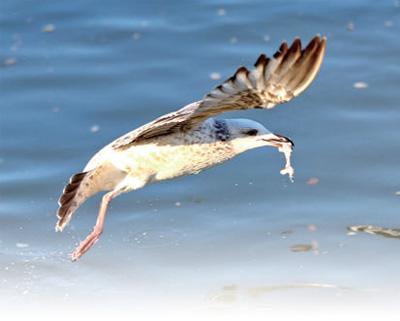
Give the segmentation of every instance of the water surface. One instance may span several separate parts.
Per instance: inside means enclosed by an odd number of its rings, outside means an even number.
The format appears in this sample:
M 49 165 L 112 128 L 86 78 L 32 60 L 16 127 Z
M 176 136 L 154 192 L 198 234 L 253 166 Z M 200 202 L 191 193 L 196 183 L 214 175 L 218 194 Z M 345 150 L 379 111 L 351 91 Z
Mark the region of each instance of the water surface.
M 368 234 L 347 235 L 347 225 L 375 225 L 398 229 L 400 198 L 394 194 L 399 190 L 400 128 L 399 99 L 400 3 L 391 1 L 338 1 L 330 3 L 318 1 L 206 1 L 194 5 L 187 2 L 95 1 L 64 2 L 3 0 L 0 5 L 0 198 L 0 306 L 15 314 L 40 310 L 44 307 L 65 317 L 80 309 L 104 315 L 129 314 L 139 311 L 141 316 L 195 311 L 197 316 L 259 313 L 265 315 L 290 315 L 289 306 L 308 315 L 320 311 L 329 314 L 361 308 L 369 314 L 400 312 L 396 306 L 400 293 L 399 240 Z M 300 97 L 270 111 L 247 111 L 226 115 L 256 119 L 271 130 L 291 137 L 296 143 L 293 162 L 296 169 L 296 182 L 292 184 L 278 173 L 284 162 L 282 155 L 271 149 L 252 150 L 227 163 L 197 175 L 149 186 L 142 190 L 121 196 L 113 202 L 102 239 L 79 263 L 71 264 L 67 256 L 94 224 L 100 197 L 95 197 L 82 206 L 64 233 L 54 233 L 57 199 L 69 177 L 82 169 L 92 154 L 118 136 L 165 113 L 198 99 L 222 81 L 214 76 L 229 77 L 240 64 L 251 66 L 261 52 L 272 54 L 282 41 L 299 36 L 306 42 L 317 33 L 328 36 L 327 55 L 320 73 L 313 85 Z M 291 246 L 311 243 L 312 251 L 292 252 Z M 353 88 L 356 82 L 365 82 L 368 88 Z

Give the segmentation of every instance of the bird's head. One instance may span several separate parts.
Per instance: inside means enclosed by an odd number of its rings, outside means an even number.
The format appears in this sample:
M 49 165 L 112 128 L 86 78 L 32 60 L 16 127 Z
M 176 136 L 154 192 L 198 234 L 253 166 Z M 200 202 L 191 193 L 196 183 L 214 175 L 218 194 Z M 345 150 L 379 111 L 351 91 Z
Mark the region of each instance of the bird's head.
M 292 150 L 294 143 L 288 138 L 284 136 L 277 134 L 272 133 L 261 124 L 255 121 L 247 119 L 227 119 L 226 124 L 228 128 L 230 136 L 229 139 L 233 147 L 237 153 L 240 153 L 250 149 L 266 146 L 270 146 L 275 147 L 279 149 L 283 147 L 283 145 L 289 144 Z

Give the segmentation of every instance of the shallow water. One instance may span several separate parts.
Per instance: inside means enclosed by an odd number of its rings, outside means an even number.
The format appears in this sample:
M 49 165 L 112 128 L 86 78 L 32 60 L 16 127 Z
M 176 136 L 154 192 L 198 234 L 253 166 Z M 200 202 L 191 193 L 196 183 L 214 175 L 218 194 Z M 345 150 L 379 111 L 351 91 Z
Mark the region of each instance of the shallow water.
M 367 234 L 347 235 L 347 225 L 374 225 L 397 229 L 400 225 L 399 204 L 400 115 L 399 110 L 400 52 L 400 3 L 396 1 L 337 1 L 331 4 L 320 1 L 206 1 L 196 5 L 178 2 L 96 1 L 67 2 L 2 0 L 0 6 L 0 198 L 0 307 L 15 314 L 46 309 L 67 316 L 79 309 L 110 315 L 138 312 L 144 315 L 193 311 L 199 316 L 211 314 L 222 316 L 255 313 L 289 315 L 291 307 L 310 315 L 319 309 L 325 313 L 362 309 L 366 314 L 400 312 L 396 306 L 400 294 L 399 241 Z M 271 148 L 251 151 L 223 165 L 197 175 L 155 185 L 120 197 L 113 202 L 102 239 L 79 263 L 71 263 L 67 255 L 90 230 L 95 221 L 99 197 L 93 198 L 82 207 L 64 233 L 54 233 L 57 199 L 68 178 L 83 167 L 92 154 L 118 136 L 158 116 L 200 98 L 232 73 L 241 63 L 250 66 L 262 51 L 271 55 L 283 40 L 299 36 L 306 42 L 317 32 L 328 37 L 327 55 L 321 71 L 315 82 L 300 98 L 269 111 L 252 111 L 233 113 L 226 117 L 247 117 L 259 121 L 272 131 L 292 138 L 296 145 L 293 155 L 296 178 L 294 185 L 279 174 L 284 156 Z M 292 252 L 291 247 L 297 244 L 312 244 L 312 251 Z

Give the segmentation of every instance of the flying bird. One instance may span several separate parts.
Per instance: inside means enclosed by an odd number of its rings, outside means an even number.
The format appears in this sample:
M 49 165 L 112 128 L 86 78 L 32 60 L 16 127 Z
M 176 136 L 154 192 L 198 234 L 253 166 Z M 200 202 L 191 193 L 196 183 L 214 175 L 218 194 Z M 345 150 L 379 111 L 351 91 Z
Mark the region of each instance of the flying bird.
M 269 109 L 289 101 L 303 92 L 315 78 L 320 68 L 325 53 L 326 37 L 315 36 L 303 50 L 299 37 L 295 39 L 289 48 L 286 42 L 282 43 L 278 51 L 270 58 L 263 54 L 257 59 L 254 69 L 250 71 L 244 67 L 238 68 L 234 75 L 206 95 L 202 100 L 194 102 L 174 112 L 162 116 L 120 137 L 103 148 L 93 156 L 82 171 L 71 177 L 59 200 L 58 219 L 55 231 L 62 231 L 69 222 L 73 214 L 86 199 L 101 191 L 108 191 L 102 198 L 96 224 L 91 233 L 79 245 L 71 255 L 73 261 L 77 260 L 97 242 L 103 230 L 108 207 L 111 200 L 121 194 L 142 188 L 148 184 L 196 173 L 226 161 L 245 151 L 255 148 L 266 146 L 275 147 L 289 156 L 294 144 L 289 138 L 271 132 L 258 122 L 247 119 L 221 119 L 213 117 L 224 112 L 256 108 Z M 294 174 L 287 156 L 287 164 L 282 174 Z

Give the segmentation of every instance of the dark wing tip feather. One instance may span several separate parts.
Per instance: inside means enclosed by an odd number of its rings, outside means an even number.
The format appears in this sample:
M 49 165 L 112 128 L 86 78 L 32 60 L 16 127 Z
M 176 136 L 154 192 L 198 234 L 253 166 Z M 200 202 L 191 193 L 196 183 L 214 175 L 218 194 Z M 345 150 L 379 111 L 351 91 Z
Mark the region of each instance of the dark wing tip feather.
M 285 40 L 280 46 L 279 50 L 278 51 L 274 53 L 273 57 L 276 59 L 278 59 L 282 56 L 286 55 L 287 52 L 289 48 L 287 43 Z
M 233 79 L 237 78 L 237 76 L 241 73 L 245 73 L 246 75 L 250 72 L 249 71 L 246 67 L 242 66 L 238 68 L 233 76 Z
M 73 199 L 75 198 L 76 194 L 81 183 L 85 176 L 86 176 L 87 172 L 84 172 L 73 175 L 70 179 L 69 182 L 65 187 L 62 194 L 58 200 L 59 208 L 57 212 L 57 218 L 59 219 L 56 225 L 56 231 L 62 231 L 62 230 L 68 221 L 70 216 L 72 214 L 70 210 L 74 203 Z
M 314 51 L 318 46 L 320 42 L 320 36 L 316 35 L 303 50 L 302 53 L 304 54 L 308 52 Z
M 301 52 L 302 42 L 301 44 L 301 39 L 297 37 L 296 37 L 293 42 L 289 50 L 289 53 L 300 52 Z
M 254 66 L 257 67 L 260 65 L 265 65 L 268 61 L 268 59 L 266 55 L 265 54 L 261 54 L 255 63 Z

